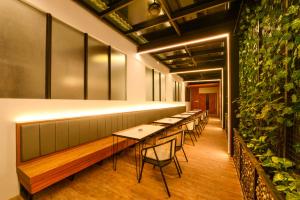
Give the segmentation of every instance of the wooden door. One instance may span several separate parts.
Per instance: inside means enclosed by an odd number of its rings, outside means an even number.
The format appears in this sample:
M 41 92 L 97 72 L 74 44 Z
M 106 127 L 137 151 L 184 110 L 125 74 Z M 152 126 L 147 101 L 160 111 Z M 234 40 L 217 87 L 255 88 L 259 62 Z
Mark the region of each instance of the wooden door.
M 208 100 L 209 110 L 209 114 L 216 115 L 217 115 L 217 93 L 212 93 L 208 94 Z
M 197 88 L 192 88 L 191 93 L 191 107 L 192 111 L 194 109 L 199 109 L 206 110 L 206 95 L 204 94 L 199 94 L 199 89 Z

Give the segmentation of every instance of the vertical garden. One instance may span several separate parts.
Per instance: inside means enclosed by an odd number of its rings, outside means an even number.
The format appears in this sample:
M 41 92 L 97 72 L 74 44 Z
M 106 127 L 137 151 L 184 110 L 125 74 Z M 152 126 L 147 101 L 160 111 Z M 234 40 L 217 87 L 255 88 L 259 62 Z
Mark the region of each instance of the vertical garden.
M 272 181 L 278 191 L 285 195 L 286 199 L 300 199 L 299 167 L 300 161 L 300 127 L 299 123 L 300 113 L 300 67 L 299 63 L 300 57 L 300 0 L 263 0 L 261 1 L 248 1 L 243 7 L 239 24 L 239 64 L 240 98 L 238 99 L 239 109 L 237 116 L 240 120 L 239 131 L 248 147 L 259 161 Z

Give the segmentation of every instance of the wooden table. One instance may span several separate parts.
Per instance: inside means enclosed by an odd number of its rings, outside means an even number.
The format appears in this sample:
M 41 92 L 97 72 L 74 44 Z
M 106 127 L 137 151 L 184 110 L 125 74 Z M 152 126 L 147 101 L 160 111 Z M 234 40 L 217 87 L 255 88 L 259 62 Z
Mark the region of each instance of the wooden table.
M 192 112 L 183 112 L 185 113 L 181 113 L 181 115 L 193 115 L 197 113 Z
M 154 121 L 154 123 L 163 124 L 174 125 L 182 121 L 184 119 L 182 118 L 165 118 L 158 120 Z
M 182 114 L 178 114 L 171 117 L 174 118 L 181 118 L 185 119 L 190 117 L 193 115 Z
M 187 112 L 193 113 L 197 113 L 203 111 L 200 109 L 198 110 L 193 110 Z
M 128 129 L 117 132 L 112 134 L 113 138 L 113 144 L 112 148 L 113 154 L 113 169 L 116 171 L 117 160 L 117 156 L 116 152 L 118 149 L 118 137 L 123 138 L 132 139 L 137 141 L 137 145 L 135 145 L 135 152 L 136 170 L 137 180 L 139 180 L 140 174 L 140 158 L 141 150 L 140 145 L 145 139 L 150 137 L 157 133 L 161 132 L 162 131 L 166 128 L 165 126 L 153 125 L 148 125 L 144 124 L 146 125 L 141 125 Z M 138 158 L 137 160 L 136 149 L 138 145 Z M 116 143 L 115 145 L 115 141 L 116 139 Z

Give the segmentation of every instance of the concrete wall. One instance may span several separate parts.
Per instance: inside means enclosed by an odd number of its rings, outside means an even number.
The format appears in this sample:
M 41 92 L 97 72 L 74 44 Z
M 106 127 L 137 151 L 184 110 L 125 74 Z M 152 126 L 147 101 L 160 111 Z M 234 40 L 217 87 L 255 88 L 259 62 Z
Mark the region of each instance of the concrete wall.
M 117 112 L 177 106 L 185 104 L 172 102 L 173 97 L 172 88 L 172 79 L 183 81 L 178 77 L 172 77 L 165 66 L 158 62 L 148 55 L 136 56 L 136 46 L 124 37 L 103 23 L 96 17 L 85 10 L 74 1 L 68 0 L 23 0 L 32 6 L 50 14 L 79 30 L 87 33 L 108 45 L 119 50 L 127 55 L 127 101 L 109 101 L 77 100 L 51 100 L 41 99 L 37 100 L 29 99 L 0 99 L 0 129 L 1 131 L 0 138 L 0 199 L 6 200 L 19 194 L 19 190 L 18 181 L 16 171 L 16 149 L 15 122 L 71 117 L 84 116 Z M 158 70 L 166 74 L 166 98 L 167 102 L 146 102 L 145 97 L 145 66 L 149 66 Z M 182 95 L 184 97 L 184 90 Z

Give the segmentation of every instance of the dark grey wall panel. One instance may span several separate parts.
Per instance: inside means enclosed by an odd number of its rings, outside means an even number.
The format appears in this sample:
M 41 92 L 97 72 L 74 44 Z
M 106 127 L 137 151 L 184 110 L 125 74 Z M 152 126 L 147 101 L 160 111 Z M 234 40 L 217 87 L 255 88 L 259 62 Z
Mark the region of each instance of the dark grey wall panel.
M 47 155 L 47 154 L 55 152 L 56 142 L 56 141 L 55 122 L 49 122 L 45 123 L 41 123 L 40 126 L 40 151 L 41 155 Z
M 114 100 L 126 100 L 126 80 L 127 76 L 126 71 L 126 55 L 119 52 L 117 50 L 111 49 L 111 99 Z
M 100 42 L 90 37 L 89 36 L 88 43 L 88 83 L 87 81 L 88 87 L 87 86 L 88 92 L 88 99 L 102 100 L 106 100 L 109 98 L 108 95 L 108 86 L 109 88 L 108 81 L 108 46 L 107 46 Z
M 56 122 L 56 151 L 62 150 L 68 148 L 69 146 L 69 126 L 68 121 L 60 121 Z
M 69 146 L 72 147 L 78 145 L 80 143 L 79 136 L 80 124 L 79 120 L 70 120 L 69 123 Z
M 17 0 L 2 0 L 0 3 L 0 25 L 1 29 L 0 38 L 0 97 L 11 98 L 45 98 L 45 52 L 46 30 L 46 18 L 45 14 L 40 12 L 33 8 Z
M 39 124 L 36 124 L 32 125 L 23 125 L 21 128 L 21 152 L 21 159 L 22 161 L 26 161 L 36 157 L 40 156 L 40 147 L 39 128 Z
M 51 97 L 55 99 L 84 99 L 84 35 L 78 31 L 63 23 L 53 18 L 52 25 L 52 53 L 51 88 Z

